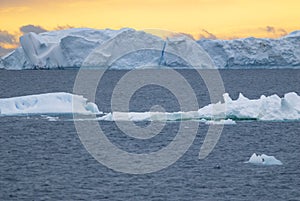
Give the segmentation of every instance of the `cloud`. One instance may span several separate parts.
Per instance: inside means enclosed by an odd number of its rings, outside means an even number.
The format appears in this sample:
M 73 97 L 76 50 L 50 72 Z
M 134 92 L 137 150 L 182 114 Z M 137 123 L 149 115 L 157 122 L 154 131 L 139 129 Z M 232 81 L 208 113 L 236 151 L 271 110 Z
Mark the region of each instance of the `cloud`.
M 20 31 L 24 34 L 31 32 L 33 32 L 37 34 L 48 31 L 40 26 L 37 26 L 29 24 L 30 25 L 25 25 L 21 27 L 20 26 Z
M 198 38 L 201 39 L 217 39 L 217 37 L 215 35 L 204 29 L 203 28 L 201 34 L 200 32 Z
M 0 43 L 3 43 L 14 44 L 16 43 L 16 39 L 14 35 L 11 34 L 6 31 L 2 30 L 0 30 Z
M 278 32 L 281 33 L 281 36 L 284 36 L 288 34 L 288 33 L 285 29 L 281 28 L 280 29 L 279 27 Z
M 57 30 L 62 30 L 74 28 L 74 26 L 68 25 L 69 24 L 66 25 L 58 26 L 54 29 Z
M 36 5 L 42 2 L 39 0 L 1 0 L 1 7 L 6 7 L 17 6 L 32 5 Z M 55 1 L 57 2 L 55 3 L 60 2 L 62 1 L 57 0 L 52 0 Z
M 195 40 L 193 36 L 193 35 L 186 33 L 180 33 L 180 34 L 190 38 L 194 40 Z
M 282 28 L 278 28 L 271 26 L 267 25 L 269 26 L 267 26 L 263 28 L 261 28 L 262 30 L 268 33 L 270 33 L 276 36 L 283 36 L 288 34 L 286 30 Z
M 194 40 L 195 40 L 193 36 L 193 35 L 187 33 L 179 32 L 181 33 L 177 33 L 171 34 L 171 37 L 185 36 Z
M 233 40 L 241 38 L 237 36 L 232 36 L 225 38 L 228 40 Z
M 270 26 L 266 26 L 265 30 L 270 33 L 275 33 L 276 31 L 274 27 Z

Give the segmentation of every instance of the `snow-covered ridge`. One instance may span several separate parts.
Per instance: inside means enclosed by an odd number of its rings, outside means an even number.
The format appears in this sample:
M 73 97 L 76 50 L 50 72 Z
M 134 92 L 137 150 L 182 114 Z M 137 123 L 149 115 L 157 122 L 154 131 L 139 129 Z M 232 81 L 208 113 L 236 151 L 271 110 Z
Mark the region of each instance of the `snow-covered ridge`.
M 95 48 L 110 42 L 111 39 L 118 35 L 125 38 L 132 37 L 132 33 L 137 32 L 142 33 L 132 29 L 110 30 L 99 30 L 84 28 L 78 28 L 74 29 L 48 32 L 38 34 L 32 33 L 24 35 L 20 38 L 20 47 L 0 59 L 0 68 L 11 69 L 55 68 L 81 67 L 88 56 Z M 217 40 L 203 39 L 196 42 L 210 55 L 217 68 L 247 68 L 259 66 L 263 68 L 276 67 L 300 67 L 300 31 L 295 31 L 288 35 L 278 39 L 249 38 L 230 40 Z M 162 61 L 165 66 L 178 67 L 187 66 L 184 61 L 164 53 L 164 45 L 166 41 L 160 38 L 147 33 L 133 35 L 137 36 L 142 36 L 144 43 L 155 42 L 156 46 L 160 47 L 159 51 L 154 51 L 150 50 L 137 52 L 120 59 L 113 68 L 136 68 L 138 66 L 152 65 L 157 66 L 161 65 Z M 171 46 L 175 46 L 176 42 L 173 41 Z M 177 48 L 187 48 L 184 45 Z M 135 40 L 140 43 L 140 39 Z M 129 44 L 133 46 L 136 44 Z
M 19 97 L 7 98 L 0 99 L 0 116 L 12 116 L 27 115 L 50 114 L 83 114 L 87 115 L 94 114 L 98 114 L 100 113 L 96 104 L 87 101 L 87 99 L 81 96 L 62 92 L 60 93 L 50 93 L 44 94 L 23 96 Z

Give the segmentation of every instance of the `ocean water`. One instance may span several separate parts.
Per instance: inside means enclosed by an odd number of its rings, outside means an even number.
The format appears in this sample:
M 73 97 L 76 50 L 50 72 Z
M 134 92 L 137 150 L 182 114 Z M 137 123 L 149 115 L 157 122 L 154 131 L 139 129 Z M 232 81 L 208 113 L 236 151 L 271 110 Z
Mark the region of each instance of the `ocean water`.
M 51 122 L 40 116 L 24 117 L 0 117 L 0 200 L 300 200 L 300 127 L 298 121 L 284 122 L 273 122 L 241 121 L 234 125 L 225 125 L 220 140 L 208 157 L 203 160 L 198 160 L 198 154 L 208 128 L 206 124 L 200 124 L 195 141 L 185 154 L 173 165 L 154 173 L 134 175 L 117 172 L 108 168 L 97 161 L 89 154 L 80 141 L 73 122 L 64 120 Z M 300 70 L 281 69 L 265 70 L 220 70 L 226 91 L 235 99 L 241 91 L 248 98 L 259 98 L 262 94 L 267 95 L 277 94 L 281 96 L 289 92 L 296 92 L 300 95 Z M 52 92 L 72 92 L 78 70 L 22 71 L 10 71 L 0 70 L 0 98 Z M 168 122 L 160 134 L 148 140 L 140 140 L 127 136 L 119 130 L 115 122 L 98 122 L 109 139 L 121 149 L 134 153 L 147 153 L 156 151 L 168 145 L 178 130 L 180 122 Z M 180 110 L 178 102 L 172 93 L 164 88 L 155 85 L 151 85 L 140 89 L 133 95 L 129 105 L 131 111 L 147 111 L 154 105 L 160 105 L 170 112 Z M 99 84 L 96 96 L 96 102 L 100 110 L 106 112 L 111 112 L 110 98 L 115 85 L 118 81 L 128 71 L 121 71 L 109 70 Z M 201 78 L 192 70 L 178 70 L 193 87 L 201 107 L 209 103 L 209 98 L 207 90 Z M 272 155 L 283 162 L 283 166 L 259 166 L 245 163 L 254 152 Z M 139 122 L 138 126 L 147 126 L 148 122 Z M 145 70 L 145 75 L 151 75 L 151 70 Z

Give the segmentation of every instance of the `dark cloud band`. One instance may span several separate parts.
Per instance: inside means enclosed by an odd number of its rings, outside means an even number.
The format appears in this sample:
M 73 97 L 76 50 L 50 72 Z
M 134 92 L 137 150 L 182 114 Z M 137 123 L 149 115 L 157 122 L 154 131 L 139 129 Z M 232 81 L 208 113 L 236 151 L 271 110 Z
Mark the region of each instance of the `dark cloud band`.
M 16 42 L 15 36 L 11 34 L 6 31 L 0 30 L 0 43 L 4 43 L 13 44 Z
M 24 34 L 28 33 L 33 32 L 37 34 L 48 31 L 40 26 L 37 26 L 29 24 L 30 25 L 27 25 L 20 27 L 20 31 Z

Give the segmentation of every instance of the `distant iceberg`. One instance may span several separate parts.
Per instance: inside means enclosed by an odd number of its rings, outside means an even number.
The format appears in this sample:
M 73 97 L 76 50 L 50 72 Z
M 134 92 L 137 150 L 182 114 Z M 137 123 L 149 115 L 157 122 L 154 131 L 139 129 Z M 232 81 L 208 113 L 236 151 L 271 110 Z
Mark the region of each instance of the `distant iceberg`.
M 253 154 L 250 158 L 246 163 L 250 163 L 260 165 L 282 165 L 283 163 L 279 160 L 277 159 L 273 156 L 269 156 L 264 154 L 260 155 L 258 155 L 255 153 L 253 153 Z
M 96 104 L 90 102 L 85 98 L 81 96 L 67 93 L 48 93 L 46 94 L 32 95 L 19 97 L 7 98 L 0 99 L 0 116 L 11 116 L 28 115 L 51 114 L 84 114 L 88 115 L 93 114 L 98 114 L 100 113 Z
M 125 40 L 131 37 L 136 37 L 133 43 L 128 44 L 128 48 L 136 46 L 142 41 L 145 45 L 150 44 L 158 47 L 158 51 L 150 50 L 137 51 L 129 55 L 125 55 L 112 66 L 113 69 L 128 69 L 137 68 L 141 66 L 165 66 L 174 68 L 179 67 L 192 68 L 183 59 L 164 53 L 166 41 L 174 49 L 179 44 L 177 48 L 180 53 L 180 48 L 189 49 L 189 43 L 181 37 L 181 41 L 164 39 L 144 32 L 128 28 L 117 30 L 109 30 L 111 29 L 100 30 L 84 28 L 76 28 L 74 29 L 46 32 L 38 34 L 30 33 L 24 35 L 20 37 L 20 47 L 0 59 L 0 68 L 18 70 L 39 68 L 43 69 L 62 68 L 66 69 L 70 68 L 79 67 L 89 64 L 84 62 L 90 53 L 98 47 L 105 47 L 108 43 L 112 46 L 118 46 L 118 40 L 114 40 L 115 37 L 121 37 Z M 298 30 L 288 35 L 278 39 L 254 38 L 250 38 L 230 40 L 222 40 L 202 39 L 195 42 L 197 44 L 208 53 L 217 68 L 252 68 L 256 67 L 267 68 L 281 67 L 300 68 L 300 35 Z M 107 57 L 108 58 L 116 53 L 112 51 Z M 200 65 L 196 67 L 202 68 Z M 191 57 L 196 55 L 191 54 Z
M 163 112 L 115 112 L 109 113 L 99 118 L 99 120 L 112 121 L 177 121 L 196 120 L 206 122 L 206 124 L 235 124 L 235 121 L 249 120 L 262 121 L 275 121 L 298 120 L 300 119 L 300 96 L 293 92 L 285 94 L 282 98 L 277 95 L 266 96 L 262 95 L 259 99 L 252 100 L 245 97 L 240 93 L 238 100 L 232 100 L 227 93 L 223 95 L 224 99 L 224 103 L 218 102 L 220 103 L 210 104 L 198 110 L 198 111 L 165 113 Z
M 234 125 L 237 123 L 231 119 L 221 119 L 223 120 L 219 120 L 217 121 L 211 120 L 205 121 L 205 124 L 210 125 Z

